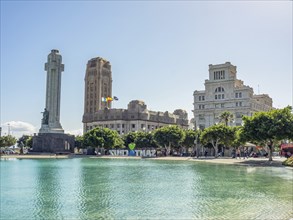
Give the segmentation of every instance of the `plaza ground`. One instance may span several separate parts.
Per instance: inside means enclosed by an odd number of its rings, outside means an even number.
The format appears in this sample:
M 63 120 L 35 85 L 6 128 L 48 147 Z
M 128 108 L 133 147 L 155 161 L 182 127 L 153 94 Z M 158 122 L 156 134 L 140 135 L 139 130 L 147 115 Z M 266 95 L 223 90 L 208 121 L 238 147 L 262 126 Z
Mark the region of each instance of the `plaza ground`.
M 158 157 L 154 158 L 143 158 L 149 160 L 161 160 L 182 161 L 186 161 L 202 163 L 206 163 L 227 164 L 235 165 L 258 166 L 263 166 L 284 167 L 281 163 L 287 159 L 283 157 L 273 157 L 273 161 L 268 161 L 268 158 L 258 158 L 238 159 L 226 157 L 215 158 L 213 157 L 202 157 L 198 158 L 188 157 Z M 1 155 L 1 158 L 6 159 L 12 158 L 21 159 L 59 159 L 76 158 L 80 158 L 103 159 L 142 159 L 141 157 L 131 156 L 104 156 L 82 155 L 76 155 L 72 154 L 68 155 L 44 154 L 39 154 L 31 155 L 27 154 L 23 155 L 11 154 L 9 155 Z

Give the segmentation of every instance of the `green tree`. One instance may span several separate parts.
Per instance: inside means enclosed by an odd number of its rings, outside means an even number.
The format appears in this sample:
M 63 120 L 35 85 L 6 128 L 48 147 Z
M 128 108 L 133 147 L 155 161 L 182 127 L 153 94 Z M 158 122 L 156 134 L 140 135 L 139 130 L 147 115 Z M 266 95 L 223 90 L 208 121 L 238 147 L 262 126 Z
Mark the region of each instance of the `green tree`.
M 199 136 L 200 130 L 194 131 L 196 130 L 187 129 L 189 130 L 184 130 L 185 135 L 184 136 L 184 140 L 183 138 L 182 145 L 187 148 L 193 147 L 193 152 L 197 151 L 196 152 L 196 155 L 199 156 L 199 146 L 200 148 Z
M 91 130 L 84 134 L 83 139 L 83 144 L 87 147 L 104 148 L 108 149 L 117 147 L 121 147 L 123 146 L 123 142 L 117 131 L 114 131 L 107 128 L 102 128 L 98 127 Z
M 219 119 L 221 123 L 224 123 L 227 127 L 229 124 L 229 122 L 232 122 L 234 118 L 233 114 L 232 113 L 228 111 L 226 111 L 222 112 L 219 116 Z
M 215 157 L 217 157 L 218 149 L 219 145 L 221 144 L 228 145 L 232 143 L 232 142 L 235 138 L 235 131 L 234 129 L 223 124 L 218 124 L 207 128 L 203 131 L 200 137 L 200 139 L 201 143 L 205 144 L 205 145 L 209 143 L 212 145 L 215 151 Z
M 243 127 L 241 126 L 236 126 L 231 128 L 234 129 L 235 134 L 235 138 L 234 139 L 231 143 L 231 146 L 235 148 L 237 148 L 246 143 L 246 138 L 245 140 L 242 134 L 243 130 L 242 131 Z
M 26 147 L 31 148 L 32 148 L 33 144 L 33 137 L 31 136 L 30 135 L 28 139 L 26 139 L 25 144 Z
M 17 143 L 20 148 L 20 154 L 23 154 L 24 150 L 23 148 L 25 147 L 29 147 L 27 145 L 28 142 L 29 144 L 31 143 L 27 141 L 30 139 L 32 140 L 32 137 L 28 135 L 24 135 L 22 136 L 18 139 Z
M 168 151 L 170 151 L 172 146 L 173 147 L 178 148 L 180 144 L 184 139 L 184 135 L 185 135 L 183 131 L 180 127 L 176 126 L 172 125 L 174 126 L 166 126 L 155 130 L 154 135 L 154 139 L 157 143 L 159 146 L 164 147 L 168 149 Z
M 140 131 L 139 130 L 136 134 L 136 137 L 134 141 L 136 145 L 137 148 L 148 148 L 153 147 L 153 148 L 157 147 L 157 146 L 153 138 L 153 134 L 152 133 L 148 133 Z
M 8 136 L 1 136 L 0 139 L 0 147 L 8 147 L 16 144 L 17 143 L 17 139 L 14 137 L 10 135 L 6 135 Z
M 252 117 L 244 116 L 243 119 L 244 124 L 242 134 L 243 138 L 252 142 L 263 142 L 267 144 L 269 151 L 269 161 L 272 161 L 272 156 L 273 146 L 281 140 L 286 139 L 293 139 L 293 119 L 292 108 L 289 106 L 283 109 L 278 109 L 272 110 L 268 112 L 256 112 Z
M 75 147 L 79 149 L 84 148 L 86 147 L 84 143 L 84 136 L 81 136 L 79 135 L 75 137 Z
M 128 133 L 123 135 L 122 140 L 123 138 L 124 146 L 129 147 L 127 146 L 131 143 L 135 143 L 135 141 L 137 137 L 137 132 L 130 132 Z

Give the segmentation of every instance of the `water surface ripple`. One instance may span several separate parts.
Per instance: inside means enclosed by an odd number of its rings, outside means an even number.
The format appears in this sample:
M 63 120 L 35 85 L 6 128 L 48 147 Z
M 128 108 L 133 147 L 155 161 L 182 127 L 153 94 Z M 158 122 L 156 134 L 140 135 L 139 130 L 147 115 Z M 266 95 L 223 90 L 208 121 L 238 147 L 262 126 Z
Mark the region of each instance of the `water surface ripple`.
M 80 219 L 84 220 L 93 219 L 229 219 L 233 220 L 254 219 L 289 219 L 293 217 L 293 170 L 282 168 L 261 168 L 188 162 L 189 161 L 164 161 L 117 159 L 98 159 L 80 158 L 78 159 L 33 159 L 1 160 L 1 202 L 0 219 Z

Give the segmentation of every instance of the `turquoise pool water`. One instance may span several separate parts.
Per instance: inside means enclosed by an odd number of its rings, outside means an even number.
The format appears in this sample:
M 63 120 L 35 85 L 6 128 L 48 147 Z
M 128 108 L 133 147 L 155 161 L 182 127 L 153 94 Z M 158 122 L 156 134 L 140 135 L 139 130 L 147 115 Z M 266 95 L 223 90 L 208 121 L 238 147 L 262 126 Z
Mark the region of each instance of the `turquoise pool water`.
M 1 160 L 1 210 L 0 219 L 6 219 L 132 219 L 242 219 L 289 219 L 293 217 L 293 171 L 285 168 L 260 168 L 179 161 L 160 161 L 148 160 L 75 158 L 77 159 L 19 159 Z

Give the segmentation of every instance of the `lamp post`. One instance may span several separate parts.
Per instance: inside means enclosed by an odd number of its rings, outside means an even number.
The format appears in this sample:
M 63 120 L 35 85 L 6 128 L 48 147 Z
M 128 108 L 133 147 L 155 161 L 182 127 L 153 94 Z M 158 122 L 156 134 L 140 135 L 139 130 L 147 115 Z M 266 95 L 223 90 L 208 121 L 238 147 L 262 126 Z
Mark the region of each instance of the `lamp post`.
M 8 135 L 10 135 L 10 124 L 8 122 L 7 126 L 8 124 Z

